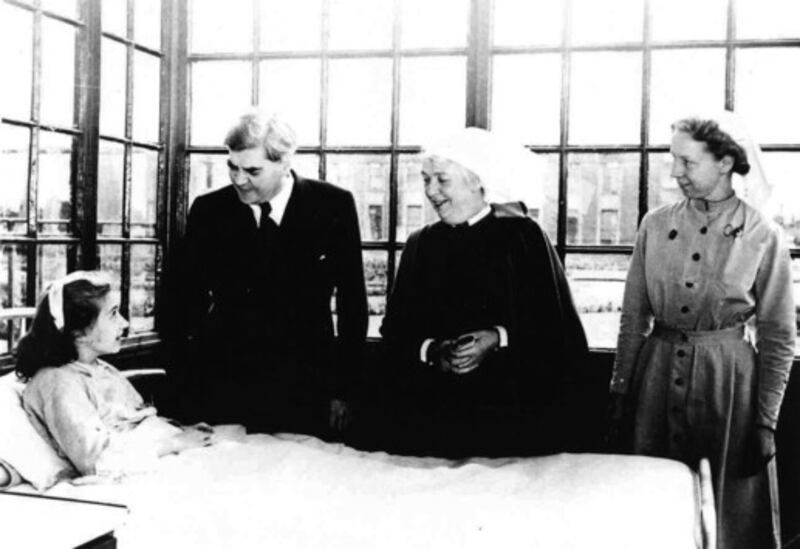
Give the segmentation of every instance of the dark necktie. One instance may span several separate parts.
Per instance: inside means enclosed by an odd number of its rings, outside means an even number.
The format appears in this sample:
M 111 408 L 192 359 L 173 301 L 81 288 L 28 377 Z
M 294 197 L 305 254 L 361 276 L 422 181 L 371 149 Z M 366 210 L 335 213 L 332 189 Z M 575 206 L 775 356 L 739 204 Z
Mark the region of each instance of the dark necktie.
M 259 233 L 266 235 L 270 235 L 277 229 L 277 225 L 270 215 L 272 208 L 269 202 L 259 203 L 258 205 L 261 211 L 259 221 Z

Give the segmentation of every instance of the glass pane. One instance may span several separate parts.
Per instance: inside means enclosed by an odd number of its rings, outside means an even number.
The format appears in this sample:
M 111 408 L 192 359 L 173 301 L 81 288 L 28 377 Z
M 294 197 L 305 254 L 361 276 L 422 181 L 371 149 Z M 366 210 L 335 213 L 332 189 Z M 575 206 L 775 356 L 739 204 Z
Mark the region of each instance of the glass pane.
M 390 141 L 392 74 L 392 61 L 387 59 L 338 59 L 330 61 L 329 84 L 329 101 L 328 144 L 333 145 L 388 145 Z
M 190 159 L 189 182 L 189 191 L 188 204 L 190 205 L 196 197 L 229 184 L 231 183 L 226 163 L 227 155 L 223 154 L 212 155 L 200 154 L 191 154 Z
M 161 0 L 136 0 L 134 4 L 134 33 L 136 42 L 157 50 L 161 50 Z
M 190 51 L 195 53 L 204 52 L 240 52 L 252 50 L 252 32 L 253 4 L 252 0 L 229 0 L 222 2 L 215 0 L 190 0 L 189 5 L 189 17 Z
M 567 244 L 610 245 L 620 245 L 633 244 L 636 235 L 638 211 L 639 155 L 635 153 L 602 154 L 598 153 L 570 154 L 568 158 L 567 235 Z
M 398 189 L 397 242 L 404 242 L 410 234 L 428 224 L 438 221 L 438 216 L 431 206 L 424 192 L 424 185 L 421 174 L 422 159 L 420 155 L 406 155 L 399 155 L 398 164 Z
M 736 23 L 737 38 L 800 38 L 800 4 L 795 0 L 737 0 L 736 7 L 737 14 Z
M 0 308 L 23 307 L 28 305 L 27 286 L 26 282 L 27 276 L 27 250 L 25 245 L 3 244 L 0 247 Z
M 563 15 L 563 0 L 549 0 L 545 2 L 521 2 L 517 0 L 494 0 L 494 46 L 553 45 L 560 44 L 562 39 Z
M 32 56 L 33 33 L 32 26 L 33 21 L 31 12 L 8 5 L 0 2 L 0 51 L 4 52 L 1 59 L 3 74 L 9 75 L 14 74 L 14 85 L 6 85 L 0 86 L 0 115 L 11 118 L 26 120 L 31 119 Z
M 98 208 L 97 212 L 98 220 L 98 235 L 117 236 L 122 235 L 122 211 L 123 189 L 124 145 L 101 140 L 99 144 L 98 175 Z
M 560 135 L 561 67 L 561 54 L 540 54 L 538 55 L 496 55 L 493 60 L 492 111 L 491 121 L 492 129 L 511 136 L 526 144 L 555 145 L 559 143 Z
M 789 246 L 796 248 L 800 247 L 800 185 L 800 153 L 785 153 L 772 152 L 763 154 L 764 170 L 772 187 L 771 207 L 774 219 L 783 227 Z
M 45 10 L 74 19 L 80 19 L 80 14 L 78 8 L 78 4 L 77 0 L 41 0 L 41 7 Z
M 248 62 L 195 62 L 191 67 L 191 142 L 194 144 L 222 146 L 227 132 L 237 121 L 239 117 L 251 106 L 251 70 Z
M 701 40 L 724 39 L 726 35 L 727 9 L 728 0 L 706 0 L 699 2 L 692 0 L 650 0 L 651 20 L 651 36 L 654 41 L 681 40 Z
M 640 142 L 641 80 L 641 54 L 625 52 L 574 53 L 572 60 L 572 84 L 570 94 L 570 144 L 631 144 Z
M 652 153 L 648 155 L 649 168 L 648 166 L 648 209 L 651 210 L 667 204 L 671 204 L 682 200 L 684 196 L 675 179 L 670 176 L 672 165 L 672 156 L 668 153 Z
M 327 180 L 350 191 L 354 197 L 361 227 L 361 237 L 363 241 L 384 241 L 388 240 L 390 156 L 381 155 L 332 155 L 327 156 Z
M 133 138 L 142 141 L 159 142 L 159 124 L 160 102 L 159 94 L 160 84 L 160 58 L 138 51 L 134 51 L 133 98 L 134 102 L 133 106 L 132 129 Z
M 131 245 L 131 258 L 129 314 L 130 329 L 131 333 L 150 331 L 154 330 L 156 267 L 156 245 Z
M 118 289 L 121 279 L 122 248 L 120 245 L 100 244 L 98 246 L 99 268 L 110 275 Z
M 736 53 L 736 110 L 746 119 L 755 139 L 760 142 L 789 143 L 800 143 L 800 103 L 797 99 L 800 95 L 800 71 L 793 69 L 800 66 L 800 49 L 779 48 L 759 49 L 740 49 Z
M 70 127 L 74 125 L 73 113 L 74 107 L 75 52 L 76 34 L 75 28 L 70 25 L 44 17 L 42 27 L 42 71 L 41 94 L 41 120 L 46 123 Z
M 631 256 L 618 254 L 567 254 L 566 259 L 566 271 L 572 295 L 579 313 L 590 347 L 614 349 L 616 347 L 625 281 Z
M 401 47 L 406 48 L 445 47 L 466 47 L 469 24 L 470 4 L 469 0 L 440 0 L 433 2 L 426 0 L 404 0 L 401 4 Z
M 126 92 L 126 68 L 127 64 L 126 49 L 124 45 L 103 37 L 102 44 L 100 111 L 100 132 L 106 135 L 111 135 L 124 138 L 125 124 Z
M 379 329 L 385 313 L 387 282 L 387 265 L 388 255 L 386 251 L 364 250 L 363 256 L 365 279 L 367 294 L 369 319 L 368 328 L 368 337 L 380 337 Z
M 73 140 L 71 136 L 42 131 L 40 134 L 39 149 L 38 215 L 39 219 L 39 230 L 45 232 L 67 233 L 68 229 L 68 223 L 47 223 L 62 220 L 69 221 L 71 212 L 70 174 L 71 170 L 71 157 Z
M 643 37 L 644 2 L 640 0 L 605 0 L 601 2 L 594 0 L 572 0 L 572 40 L 575 44 L 598 43 L 641 42 Z
M 401 63 L 400 132 L 400 142 L 404 144 L 421 144 L 464 127 L 466 120 L 466 57 L 434 57 L 404 58 Z
M 297 51 L 320 50 L 321 44 L 322 0 L 293 0 L 289 2 L 282 0 L 260 0 L 260 50 L 265 51 Z
M 260 67 L 259 106 L 267 112 L 278 112 L 295 130 L 300 145 L 319 145 L 320 121 L 320 61 L 316 59 L 303 59 L 301 60 L 279 60 L 262 62 Z
M 0 124 L 0 179 L 3 185 L 0 199 L 0 234 L 26 234 L 28 174 L 30 138 L 30 129 Z
M 298 175 L 312 179 L 319 179 L 319 170 L 320 160 L 318 155 L 314 154 L 295 154 L 292 160 L 292 168 Z
M 393 10 L 394 0 L 330 0 L 330 10 L 329 21 L 330 29 L 329 48 L 334 49 L 387 49 L 392 47 Z
M 159 155 L 157 151 L 139 149 L 133 148 L 131 171 L 131 237 L 151 237 L 156 235 L 157 197 L 158 165 Z
M 693 114 L 719 111 L 724 108 L 725 96 L 725 51 L 720 49 L 680 50 L 657 50 L 652 52 L 652 69 L 650 131 L 650 144 L 668 144 L 671 139 L 671 124 L 679 119 Z M 687 86 L 688 81 L 693 85 Z
M 127 35 L 127 0 L 103 0 L 102 5 L 102 25 L 103 31 L 126 37 Z
M 36 288 L 37 296 L 41 295 L 51 282 L 66 275 L 67 273 L 67 253 L 68 245 L 55 244 L 37 245 L 37 253 L 38 269 L 36 275 Z

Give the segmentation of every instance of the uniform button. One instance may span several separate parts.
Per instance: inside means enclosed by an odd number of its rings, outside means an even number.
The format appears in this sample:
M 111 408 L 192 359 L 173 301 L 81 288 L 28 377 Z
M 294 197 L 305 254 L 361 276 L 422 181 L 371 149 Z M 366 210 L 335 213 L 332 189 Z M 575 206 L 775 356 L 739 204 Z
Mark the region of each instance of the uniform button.
M 676 386 L 681 387 L 684 385 L 684 380 L 681 378 L 676 378 L 674 382 Z
M 692 259 L 695 261 L 699 261 L 701 257 L 702 256 L 698 253 L 694 253 L 692 256 Z
M 683 350 L 681 349 L 677 351 L 677 356 L 681 358 L 682 358 L 686 356 L 686 352 Z
M 681 310 L 682 313 L 688 313 L 689 311 L 689 307 L 687 306 L 682 306 L 680 310 Z
M 687 281 L 685 284 L 686 287 L 689 288 L 693 288 L 694 284 L 693 282 Z
M 708 230 L 709 229 L 705 226 L 704 226 L 700 229 L 700 233 L 702 234 L 706 234 Z

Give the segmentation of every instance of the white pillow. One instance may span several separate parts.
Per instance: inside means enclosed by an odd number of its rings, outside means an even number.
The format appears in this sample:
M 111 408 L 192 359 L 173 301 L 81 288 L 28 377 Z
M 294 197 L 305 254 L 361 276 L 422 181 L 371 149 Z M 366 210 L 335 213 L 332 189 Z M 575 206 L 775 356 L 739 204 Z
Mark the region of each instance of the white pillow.
M 69 462 L 60 457 L 47 441 L 40 436 L 29 420 L 22 406 L 21 394 L 25 386 L 13 372 L 0 377 L 0 459 L 11 465 L 23 479 L 29 482 L 38 490 L 45 490 L 61 479 L 71 475 L 72 468 Z

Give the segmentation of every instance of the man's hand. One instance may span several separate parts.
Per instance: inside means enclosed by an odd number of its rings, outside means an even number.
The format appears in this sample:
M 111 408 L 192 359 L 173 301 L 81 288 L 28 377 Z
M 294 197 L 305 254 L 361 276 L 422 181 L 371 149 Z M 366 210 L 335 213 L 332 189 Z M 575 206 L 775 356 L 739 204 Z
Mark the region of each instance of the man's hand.
M 332 399 L 330 404 L 329 425 L 332 431 L 341 434 L 349 425 L 352 419 L 352 415 L 349 406 L 345 401 L 338 399 Z
M 492 329 L 488 330 L 479 330 L 460 335 L 451 346 L 448 359 L 449 367 L 449 371 L 459 375 L 466 374 L 479 367 L 487 355 L 499 346 L 499 336 L 496 330 Z

